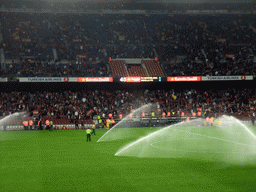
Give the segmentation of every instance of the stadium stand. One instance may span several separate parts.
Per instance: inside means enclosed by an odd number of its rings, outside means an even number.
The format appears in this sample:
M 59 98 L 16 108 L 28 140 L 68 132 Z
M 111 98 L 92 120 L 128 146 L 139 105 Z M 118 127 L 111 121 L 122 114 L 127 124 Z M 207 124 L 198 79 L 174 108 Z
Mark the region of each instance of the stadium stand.
M 175 112 L 175 117 L 180 116 L 181 112 L 186 112 L 186 115 L 191 116 L 193 112 L 197 112 L 199 107 L 205 112 L 209 111 L 212 115 L 219 114 L 231 114 L 241 118 L 248 117 L 250 113 L 255 110 L 256 98 L 256 93 L 254 89 L 242 88 L 244 89 L 210 90 L 203 91 L 194 89 L 180 90 L 171 90 L 167 91 L 163 90 L 139 90 L 128 91 L 116 90 L 112 92 L 103 90 L 93 90 L 95 91 L 86 90 L 74 92 L 69 91 L 61 92 L 38 92 L 34 93 L 20 92 L 1 92 L 0 105 L 0 116 L 4 116 L 21 111 L 31 111 L 38 110 L 40 117 L 52 120 L 63 124 L 66 123 L 73 123 L 75 119 L 84 119 L 90 123 L 97 114 L 105 114 L 106 117 L 111 112 L 116 119 L 120 113 L 125 117 L 132 110 L 140 107 L 147 103 L 159 103 L 158 108 L 161 109 L 161 113 L 157 114 L 161 116 L 162 112 L 171 112 Z
M 117 61 L 111 61 L 110 64 L 110 69 L 111 67 L 113 77 L 124 77 L 128 76 L 128 72 L 125 66 L 125 61 L 119 60 Z
M 144 60 L 143 62 L 145 65 L 147 69 L 150 76 L 153 77 L 161 76 L 165 76 L 165 75 L 159 63 L 151 60 Z
M 220 76 L 243 75 L 255 75 L 256 71 L 255 65 L 256 43 L 256 23 L 254 14 L 229 14 L 239 10 L 254 13 L 255 4 L 217 4 L 211 5 L 207 4 L 197 5 L 193 4 L 164 6 L 160 4 L 146 5 L 147 13 L 155 13 L 157 9 L 166 14 L 160 14 L 155 17 L 149 14 L 86 14 L 86 6 L 78 3 L 72 9 L 66 4 L 54 4 L 41 3 L 40 11 L 34 3 L 28 3 L 26 8 L 14 3 L 1 2 L 1 11 L 0 15 L 1 27 L 1 62 L 3 54 L 5 64 L 0 69 L 0 77 L 123 77 L 130 76 L 153 77 L 180 76 Z M 72 93 L 66 92 L 62 94 L 58 92 L 35 93 L 39 95 L 26 97 L 26 93 L 12 93 L 2 92 L 0 102 L 3 115 L 21 110 L 34 110 L 35 102 L 42 116 L 60 116 L 61 121 L 68 122 L 72 120 L 73 111 L 70 106 L 76 106 L 81 118 L 91 120 L 96 113 L 121 113 L 125 114 L 147 102 L 159 102 L 162 110 L 168 111 L 173 110 L 177 112 L 187 110 L 188 114 L 203 106 L 213 112 L 225 113 L 248 114 L 248 109 L 255 104 L 255 91 L 243 89 L 234 94 L 233 90 L 217 92 L 206 91 L 206 94 L 199 90 L 177 92 L 173 91 L 165 92 L 161 89 L 159 93 L 130 92 L 124 93 L 120 90 L 113 92 L 93 91 Z M 186 13 L 192 10 L 227 10 L 224 16 L 220 14 L 171 14 L 169 8 Z M 87 9 L 99 10 L 111 6 L 106 3 L 97 6 L 87 5 Z M 134 5 L 130 3 L 124 3 L 121 10 L 133 9 Z M 125 59 L 140 59 L 141 63 L 127 63 Z M 83 101 L 81 95 L 94 95 L 90 98 L 85 98 L 89 103 Z M 207 94 L 216 94 L 217 99 L 208 98 Z M 77 100 L 69 99 L 65 95 L 73 97 L 78 93 Z M 110 10 L 119 10 L 120 6 L 116 5 Z M 107 97 L 106 101 L 99 105 L 100 100 Z M 36 11 L 26 12 L 26 9 L 35 9 Z M 7 95 L 15 100 L 8 101 Z M 254 93 L 247 97 L 248 91 Z M 243 102 L 237 98 L 245 97 Z M 65 14 L 69 10 L 74 14 Z M 14 9 L 14 11 L 6 11 L 6 9 Z M 56 12 L 61 7 L 61 13 Z M 49 96 L 53 101 L 49 102 Z M 41 12 L 47 9 L 50 11 Z M 175 95 L 176 99 L 171 95 Z
M 93 70 L 97 71 L 101 68 L 101 72 L 101 76 L 105 75 L 109 76 L 113 72 L 108 60 L 109 56 L 113 59 L 138 58 L 158 58 L 158 63 L 147 66 L 147 70 L 157 70 L 156 74 L 177 76 L 202 75 L 242 75 L 255 74 L 254 59 L 256 51 L 256 45 L 253 43 L 256 39 L 256 24 L 253 15 L 250 14 L 241 16 L 234 14 L 226 14 L 224 18 L 220 15 L 196 15 L 192 17 L 188 15 L 179 15 L 151 17 L 144 15 L 120 15 L 116 16 L 110 15 L 86 15 L 76 14 L 26 13 L 11 13 L 1 12 L 1 32 L 3 37 L 2 46 L 7 66 L 7 69 L 1 69 L 1 74 L 7 75 L 9 71 L 18 70 L 20 74 L 27 73 L 23 68 L 15 69 L 18 66 L 24 66 L 36 63 L 41 63 L 36 65 L 35 70 L 38 71 L 42 63 L 55 64 L 73 64 L 72 76 L 77 76 L 81 73 L 92 76 L 96 76 L 100 75 L 99 73 L 92 73 L 87 71 Z M 47 76 L 60 75 L 62 74 L 49 73 Z M 122 72 L 122 75 L 129 75 L 128 72 Z M 37 76 L 37 74 L 28 74 L 30 75 Z
M 128 69 L 129 73 L 129 76 L 136 76 L 147 77 L 148 76 L 145 70 L 146 69 L 144 69 L 140 66 L 133 66 Z

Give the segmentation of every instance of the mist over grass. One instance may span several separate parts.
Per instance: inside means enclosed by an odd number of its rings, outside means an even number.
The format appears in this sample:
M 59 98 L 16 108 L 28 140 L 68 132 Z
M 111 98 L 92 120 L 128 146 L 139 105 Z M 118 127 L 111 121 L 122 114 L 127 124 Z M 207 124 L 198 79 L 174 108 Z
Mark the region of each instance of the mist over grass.
M 157 103 L 151 104 L 153 103 L 149 103 L 137 109 L 133 112 L 128 115 L 123 119 L 115 125 L 102 136 L 98 141 L 98 142 L 105 141 L 110 141 L 114 140 L 130 138 L 133 137 L 136 131 L 136 127 L 139 127 L 141 123 L 140 122 L 141 118 L 141 114 L 144 112 L 146 113 L 150 113 L 150 111 L 156 109 L 157 105 Z M 130 115 L 132 115 L 132 118 L 130 118 Z
M 129 156 L 145 158 L 187 158 L 197 160 L 220 162 L 230 165 L 256 165 L 256 137 L 250 128 L 237 119 L 231 116 L 223 116 L 215 120 L 221 122 L 221 126 L 204 126 L 204 119 L 198 119 L 187 122 L 183 122 L 168 126 L 161 129 L 130 143 L 117 151 L 116 156 Z

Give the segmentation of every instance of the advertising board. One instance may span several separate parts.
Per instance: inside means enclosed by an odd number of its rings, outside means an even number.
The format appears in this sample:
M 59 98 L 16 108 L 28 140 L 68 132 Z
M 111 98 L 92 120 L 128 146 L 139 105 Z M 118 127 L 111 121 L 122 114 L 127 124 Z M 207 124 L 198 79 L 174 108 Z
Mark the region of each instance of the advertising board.
M 201 81 L 201 77 L 199 76 L 174 76 L 170 77 L 167 77 L 167 82 L 178 82 L 193 81 Z

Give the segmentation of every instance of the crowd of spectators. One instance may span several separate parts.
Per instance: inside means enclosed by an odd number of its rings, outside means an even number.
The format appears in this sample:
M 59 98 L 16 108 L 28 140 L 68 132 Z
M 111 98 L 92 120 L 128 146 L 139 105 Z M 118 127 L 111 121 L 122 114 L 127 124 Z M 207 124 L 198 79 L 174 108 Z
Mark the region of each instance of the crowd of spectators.
M 95 67 L 95 65 L 84 62 L 76 62 L 65 64 L 54 64 L 44 63 L 34 62 L 32 63 L 25 63 L 7 64 L 5 68 L 4 69 L 0 69 L 0 76 L 3 77 L 96 77 L 103 77 L 110 76 L 109 71 L 104 63 L 98 63 Z
M 201 18 L 195 17 L 199 22 L 191 22 L 191 20 L 184 20 L 182 24 L 175 25 L 172 27 L 178 30 L 172 30 L 164 39 L 167 45 L 161 44 L 156 47 L 161 58 L 164 60 L 163 65 L 168 75 L 174 76 L 181 75 L 242 75 L 255 74 L 255 63 L 254 56 L 256 52 L 256 47 L 254 43 L 256 36 L 255 30 L 252 26 L 256 24 L 252 21 L 250 17 L 242 16 L 244 17 L 235 17 L 231 15 L 228 15 L 224 17 L 207 17 Z M 185 59 L 176 59 L 175 55 L 184 55 Z M 172 44 L 171 42 L 174 38 L 177 42 Z M 187 32 L 188 36 L 184 34 L 184 30 Z M 168 28 L 163 28 L 167 31 L 168 31 Z
M 0 116 L 4 116 L 21 111 L 29 111 L 38 110 L 41 117 L 46 116 L 51 116 L 59 118 L 74 119 L 93 119 L 93 117 L 99 114 L 106 119 L 111 112 L 116 119 L 120 113 L 124 117 L 129 114 L 131 110 L 136 109 L 149 103 L 156 103 L 155 107 L 148 109 L 157 112 L 160 108 L 160 116 L 162 112 L 175 112 L 175 116 L 180 116 L 181 112 L 185 112 L 189 116 L 200 108 L 205 112 L 223 114 L 232 114 L 248 116 L 251 112 L 255 110 L 256 100 L 256 90 L 245 88 L 244 89 L 208 90 L 204 91 L 192 89 L 188 90 L 139 90 L 125 91 L 117 90 L 113 91 L 97 90 L 86 90 L 74 92 L 69 91 L 59 92 L 47 92 L 49 91 L 32 93 L 24 92 L 0 92 Z M 150 113 L 152 111 L 145 111 L 146 113 Z
M 0 47 L 3 48 L 6 60 L 19 60 L 18 65 L 31 66 L 27 63 L 39 62 L 40 63 L 86 63 L 86 71 L 103 69 L 101 74 L 110 75 L 111 73 L 107 72 L 108 64 L 108 58 L 153 58 L 158 57 L 168 75 L 244 75 L 255 74 L 255 63 L 254 56 L 256 52 L 256 26 L 254 15 L 228 15 L 202 16 L 198 15 L 194 16 L 188 15 L 160 15 L 156 16 L 148 15 L 101 15 L 61 14 L 19 13 L 1 13 L 1 29 L 3 40 Z M 16 73 L 26 74 L 29 67 L 16 68 L 20 68 Z M 55 73 L 51 72 L 46 76 L 57 75 L 61 75 L 66 72 L 59 71 Z M 33 66 L 36 71 L 40 70 L 39 64 Z M 1 73 L 7 73 L 13 70 L 8 69 Z M 184 59 L 176 59 L 181 55 Z M 59 69 L 58 65 L 52 68 Z M 15 62 L 11 65 L 14 69 Z M 98 75 L 98 73 L 90 73 L 94 75 Z

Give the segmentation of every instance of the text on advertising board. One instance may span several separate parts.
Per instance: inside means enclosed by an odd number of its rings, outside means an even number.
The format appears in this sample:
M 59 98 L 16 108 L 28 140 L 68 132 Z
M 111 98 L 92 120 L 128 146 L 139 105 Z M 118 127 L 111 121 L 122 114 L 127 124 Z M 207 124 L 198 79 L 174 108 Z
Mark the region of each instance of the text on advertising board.
M 238 80 L 253 80 L 253 76 L 203 76 L 202 79 L 202 81 L 227 81 L 231 80 L 229 81 Z
M 0 76 L 0 82 L 8 82 L 8 78 L 1 78 Z
M 77 77 L 19 77 L 19 82 L 75 82 L 79 81 L 77 79 Z
M 41 78 L 27 78 L 27 81 L 34 82 L 62 82 L 62 79 L 59 77 L 49 77 L 45 78 L 43 77 Z
M 120 82 L 141 82 L 141 77 L 139 76 L 129 76 L 127 77 L 122 77 L 120 78 Z
M 167 77 L 167 81 L 170 82 L 186 81 L 201 81 L 201 77 L 199 76 L 179 76 L 175 77 Z
M 158 77 L 141 77 L 141 82 L 158 82 Z
M 78 82 L 113 82 L 113 77 L 78 77 Z

